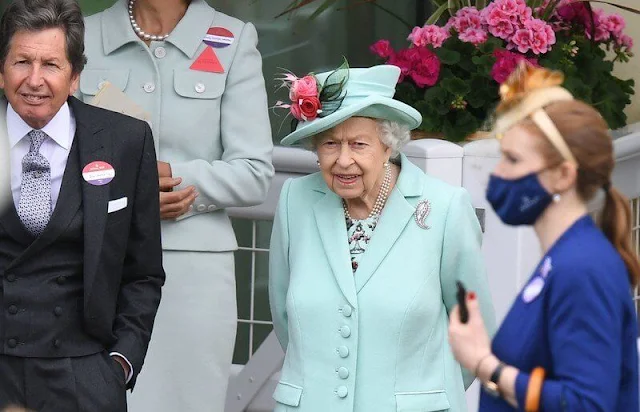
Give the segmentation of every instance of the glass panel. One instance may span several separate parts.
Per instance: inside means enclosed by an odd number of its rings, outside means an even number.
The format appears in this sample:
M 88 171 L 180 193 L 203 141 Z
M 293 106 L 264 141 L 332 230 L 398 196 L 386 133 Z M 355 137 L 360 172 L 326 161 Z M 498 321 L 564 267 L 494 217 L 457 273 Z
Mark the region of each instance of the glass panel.
M 423 23 L 430 10 L 430 2 L 423 0 L 400 1 L 396 0 L 376 0 L 379 4 L 406 20 L 406 25 L 379 8 L 360 2 L 353 1 L 357 5 L 344 7 L 347 2 L 337 2 L 312 21 L 308 19 L 322 2 L 318 1 L 292 14 L 275 19 L 275 15 L 284 10 L 291 4 L 291 0 L 207 0 L 218 10 L 241 20 L 253 22 L 259 34 L 259 49 L 263 57 L 263 73 L 266 81 L 269 106 L 274 105 L 277 100 L 286 98 L 286 91 L 275 92 L 274 79 L 285 68 L 298 75 L 303 75 L 310 72 L 319 72 L 335 68 L 341 63 L 342 56 L 346 56 L 352 67 L 366 67 L 377 63 L 376 58 L 369 50 L 370 44 L 380 39 L 388 39 L 397 48 L 409 46 L 406 38 L 412 26 Z M 285 118 L 286 112 L 282 110 L 277 114 L 270 110 L 271 124 L 274 142 L 279 142 L 290 130 L 290 118 Z M 78 0 L 85 14 L 89 15 L 111 6 L 115 0 Z
M 243 365 L 247 363 L 249 358 L 249 331 L 251 325 L 244 323 L 238 323 L 238 326 L 236 338 L 232 364 L 238 364 Z
M 272 325 L 254 325 L 253 345 L 252 352 L 253 354 L 264 341 L 270 333 L 273 328 Z
M 272 320 L 269 306 L 268 285 L 268 277 L 269 273 L 268 269 L 269 261 L 269 257 L 267 252 L 256 252 L 255 290 L 254 303 L 255 303 L 254 310 L 254 320 L 268 321 Z
M 236 289 L 238 309 L 238 318 L 248 320 L 250 319 L 251 297 L 251 267 L 252 251 L 239 250 L 234 253 L 235 261 L 236 283 Z
M 259 248 L 267 249 L 269 248 L 271 232 L 272 231 L 273 221 L 265 220 L 257 220 L 256 223 L 256 247 Z
M 232 226 L 236 235 L 237 241 L 239 246 L 248 248 L 252 247 L 253 243 L 252 239 L 253 233 L 253 221 L 248 219 L 236 218 L 231 218 Z

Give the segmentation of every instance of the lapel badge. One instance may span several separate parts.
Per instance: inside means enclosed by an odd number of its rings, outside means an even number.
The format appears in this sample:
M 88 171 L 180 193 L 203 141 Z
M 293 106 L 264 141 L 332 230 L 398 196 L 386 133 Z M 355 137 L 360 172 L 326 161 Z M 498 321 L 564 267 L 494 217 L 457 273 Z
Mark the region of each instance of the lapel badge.
M 430 213 L 431 209 L 431 205 L 429 200 L 423 200 L 418 203 L 414 214 L 417 225 L 421 228 L 427 230 L 431 227 L 427 225 L 425 221 Z
M 536 276 L 525 288 L 522 294 L 522 298 L 525 303 L 529 303 L 533 301 L 541 292 L 544 288 L 545 282 L 542 277 Z

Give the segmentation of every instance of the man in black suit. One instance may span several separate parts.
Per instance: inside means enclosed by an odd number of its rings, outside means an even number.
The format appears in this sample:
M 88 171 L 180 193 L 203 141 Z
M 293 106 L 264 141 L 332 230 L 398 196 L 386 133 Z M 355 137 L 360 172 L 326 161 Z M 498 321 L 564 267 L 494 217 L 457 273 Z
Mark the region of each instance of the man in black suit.
M 164 281 L 161 253 L 157 166 L 151 130 L 146 123 L 123 115 L 86 105 L 73 97 L 84 63 L 84 24 L 80 9 L 75 0 L 14 0 L 6 9 L 0 23 L 0 85 L 6 97 L 0 104 L 0 130 L 8 135 L 11 172 L 11 191 L 7 209 L 0 214 L 0 409 L 9 404 L 18 404 L 40 412 L 106 412 L 126 411 L 126 388 L 132 388 L 143 363 Z

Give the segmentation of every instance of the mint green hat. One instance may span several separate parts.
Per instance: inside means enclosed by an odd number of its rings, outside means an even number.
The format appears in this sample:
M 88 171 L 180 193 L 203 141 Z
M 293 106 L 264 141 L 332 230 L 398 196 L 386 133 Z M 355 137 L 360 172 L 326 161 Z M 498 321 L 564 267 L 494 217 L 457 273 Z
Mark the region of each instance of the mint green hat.
M 321 114 L 309 121 L 299 120 L 293 131 L 281 140 L 282 145 L 292 145 L 312 136 L 336 126 L 349 118 L 357 116 L 394 121 L 405 125 L 411 129 L 415 129 L 421 124 L 422 118 L 420 113 L 412 107 L 393 98 L 400 73 L 400 68 L 392 65 L 380 65 L 367 68 L 348 68 L 348 73 L 342 85 L 340 97 L 337 101 L 329 102 L 322 101 L 322 92 L 319 97 L 322 105 Z M 315 74 L 317 83 L 327 89 L 327 79 L 334 76 L 336 71 Z M 326 108 L 332 107 L 331 112 L 327 114 Z M 278 107 L 290 107 L 282 104 Z

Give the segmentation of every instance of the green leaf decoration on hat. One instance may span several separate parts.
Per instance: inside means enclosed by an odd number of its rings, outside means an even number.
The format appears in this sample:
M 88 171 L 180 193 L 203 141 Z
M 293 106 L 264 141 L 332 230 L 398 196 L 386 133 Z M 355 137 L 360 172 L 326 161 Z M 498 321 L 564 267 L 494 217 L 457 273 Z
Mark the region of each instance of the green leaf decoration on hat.
M 323 84 L 319 95 L 319 99 L 322 104 L 322 111 L 319 115 L 319 117 L 325 117 L 333 113 L 339 109 L 346 95 L 343 91 L 349 77 L 349 66 L 346 57 L 341 65 L 328 76 Z

